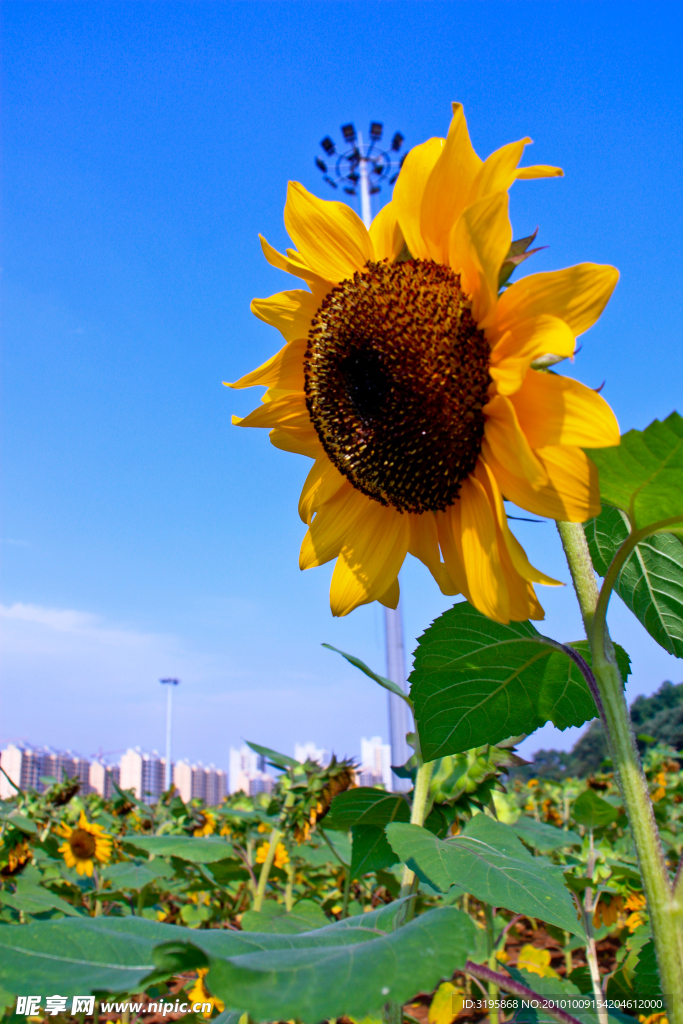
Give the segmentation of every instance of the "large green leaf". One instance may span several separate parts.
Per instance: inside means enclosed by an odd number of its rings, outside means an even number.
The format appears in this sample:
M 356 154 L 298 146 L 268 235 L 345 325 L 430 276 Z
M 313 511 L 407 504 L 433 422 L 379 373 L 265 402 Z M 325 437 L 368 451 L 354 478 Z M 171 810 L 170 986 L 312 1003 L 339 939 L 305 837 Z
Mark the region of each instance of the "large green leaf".
M 210 952 L 210 969 L 207 981 L 211 991 L 231 1007 L 245 1008 L 254 1020 L 298 1019 L 310 1024 L 326 1019 L 347 1016 L 358 1019 L 371 1014 L 376 1017 L 382 1004 L 390 1000 L 401 1004 L 420 991 L 430 991 L 443 979 L 462 967 L 476 942 L 475 928 L 470 918 L 454 908 L 444 907 L 432 910 L 395 930 L 396 915 L 402 911 L 402 903 L 395 903 L 381 910 L 358 916 L 317 931 L 295 936 L 272 936 L 282 944 L 277 949 L 273 943 L 260 951 L 237 956 L 219 951 L 217 942 Z M 202 947 L 207 948 L 207 942 L 202 933 Z M 219 941 L 225 931 L 217 933 Z
M 268 934 L 215 929 L 194 931 L 137 917 L 73 919 L 20 926 L 0 925 L 0 985 L 12 992 L 45 991 L 70 996 L 100 992 L 141 991 L 152 972 L 163 964 L 177 970 L 203 964 L 208 956 L 211 967 L 207 982 L 213 994 L 224 1000 L 227 1009 L 247 1010 L 254 1020 L 301 1019 L 309 1024 L 345 1014 L 360 1018 L 377 1009 L 389 999 L 403 1002 L 421 990 L 430 991 L 442 978 L 463 967 L 469 951 L 476 945 L 475 929 L 469 917 L 451 907 L 432 910 L 400 929 L 394 930 L 405 901 L 397 901 L 385 908 L 302 934 Z
M 683 657 L 683 543 L 676 535 L 667 532 L 653 535 L 638 544 L 618 575 L 614 589 L 651 635 L 665 650 L 678 657 Z M 585 530 L 594 566 L 598 573 L 604 577 L 618 549 L 630 534 L 628 517 L 624 511 L 606 505 L 599 515 L 586 524 Z
M 104 878 L 112 883 L 113 887 L 120 890 L 138 891 L 155 881 L 158 876 L 156 872 L 146 864 L 142 864 L 131 861 L 125 861 L 111 865 L 107 868 Z
M 79 916 L 80 912 L 69 903 L 42 886 L 24 886 L 17 889 L 17 893 L 0 892 L 0 905 L 6 905 L 31 916 L 41 914 L 51 910 L 57 910 L 68 916 Z
M 383 827 L 393 820 L 406 822 L 410 820 L 410 806 L 404 796 L 369 787 L 358 787 L 340 793 L 333 799 L 330 810 L 324 819 L 324 829 L 329 829 L 346 831 L 354 825 L 374 825 Z
M 619 810 L 596 794 L 590 787 L 582 793 L 573 804 L 571 813 L 574 820 L 579 824 L 591 830 L 611 824 L 619 817 Z
M 565 653 L 553 646 L 528 622 L 515 622 L 505 625 L 492 621 L 464 601 L 439 616 L 420 638 L 411 675 L 411 692 L 423 756 L 428 760 L 531 732 L 550 721 L 560 729 L 583 724 L 596 716 L 596 708 L 586 683 L 577 666 Z
M 418 826 L 395 823 L 386 827 L 389 841 L 401 860 L 412 868 L 420 879 L 439 891 L 447 892 L 454 884 L 491 905 L 543 920 L 576 934 L 583 935 L 571 896 L 563 883 L 561 869 L 540 857 L 533 857 L 509 827 L 480 813 L 470 820 L 462 835 L 443 841 Z
M 351 878 L 360 878 L 363 874 L 384 869 L 398 862 L 398 858 L 389 844 L 383 827 L 371 825 L 353 825 L 352 830 L 352 859 L 350 868 Z
M 222 839 L 210 837 L 202 838 L 180 835 L 142 836 L 126 836 L 126 842 L 152 856 L 167 857 L 173 857 L 193 863 L 203 864 L 215 862 L 224 859 L 232 854 L 232 845 Z
M 674 412 L 664 421 L 655 420 L 643 431 L 632 430 L 623 435 L 619 446 L 602 449 L 592 449 L 587 453 L 599 468 L 601 498 L 603 502 L 629 512 L 636 528 L 640 529 L 656 522 L 683 515 L 683 418 Z

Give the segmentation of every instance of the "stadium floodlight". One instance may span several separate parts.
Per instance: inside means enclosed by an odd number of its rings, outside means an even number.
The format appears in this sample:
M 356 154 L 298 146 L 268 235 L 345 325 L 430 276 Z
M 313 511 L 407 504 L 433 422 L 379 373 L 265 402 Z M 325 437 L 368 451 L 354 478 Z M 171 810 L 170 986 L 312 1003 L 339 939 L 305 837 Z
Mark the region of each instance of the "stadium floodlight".
M 172 778 L 171 773 L 171 742 L 172 720 L 172 698 L 173 688 L 179 684 L 180 680 L 176 678 L 162 678 L 159 683 L 167 686 L 166 734 L 166 741 L 165 780 L 164 787 L 165 791 L 170 790 Z

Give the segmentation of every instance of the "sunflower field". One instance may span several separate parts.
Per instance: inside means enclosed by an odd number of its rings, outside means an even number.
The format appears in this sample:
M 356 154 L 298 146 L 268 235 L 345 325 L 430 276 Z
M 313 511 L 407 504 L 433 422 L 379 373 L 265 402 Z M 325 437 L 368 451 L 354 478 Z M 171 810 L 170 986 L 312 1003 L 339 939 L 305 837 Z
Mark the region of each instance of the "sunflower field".
M 0 992 L 10 1018 L 18 991 L 54 992 L 68 1000 L 60 1018 L 69 1019 L 73 996 L 95 993 L 100 1020 L 227 1019 L 278 1020 L 380 1019 L 385 986 L 401 1004 L 407 1024 L 519 1020 L 519 992 L 578 999 L 593 992 L 592 968 L 606 997 L 621 1005 L 644 1001 L 661 1006 L 650 925 L 636 856 L 613 771 L 559 783 L 515 777 L 514 741 L 437 758 L 430 786 L 430 811 L 420 836 L 410 824 L 410 796 L 357 785 L 350 763 L 302 764 L 262 747 L 279 776 L 273 793 L 252 798 L 238 792 L 211 809 L 195 799 L 186 805 L 172 788 L 153 806 L 138 801 L 131 791 L 118 790 L 114 799 L 79 795 L 77 784 L 67 779 L 39 794 L 30 790 L 3 804 L 0 861 Z M 683 773 L 673 751 L 659 744 L 648 751 L 645 768 L 669 862 L 676 864 L 682 855 Z M 419 880 L 414 901 L 400 897 L 404 863 L 413 864 Z M 663 1017 L 627 1010 L 626 1019 L 659 1021 Z M 414 903 L 412 920 L 396 929 L 410 902 Z

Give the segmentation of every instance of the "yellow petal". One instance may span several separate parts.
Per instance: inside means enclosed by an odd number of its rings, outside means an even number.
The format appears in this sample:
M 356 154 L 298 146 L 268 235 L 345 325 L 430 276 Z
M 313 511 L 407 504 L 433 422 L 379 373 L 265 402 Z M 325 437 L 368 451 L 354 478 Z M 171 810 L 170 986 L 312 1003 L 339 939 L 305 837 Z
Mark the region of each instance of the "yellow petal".
M 482 454 L 487 464 L 492 470 L 504 497 L 531 513 L 553 519 L 574 522 L 583 522 L 599 513 L 600 509 L 599 481 L 597 468 L 580 448 L 550 447 L 536 450 L 535 454 L 543 466 L 548 478 L 548 483 L 534 488 L 526 477 L 513 472 L 510 467 L 497 459 L 484 437 Z
M 384 606 L 395 610 L 398 606 L 400 598 L 400 589 L 398 577 L 390 586 L 384 594 L 380 595 L 377 599 L 378 602 Z
M 421 235 L 420 226 L 420 212 L 426 183 L 445 145 L 445 140 L 441 138 L 432 138 L 410 150 L 406 157 L 395 186 L 392 202 L 407 248 L 414 258 L 429 258 L 429 250 Z
M 318 510 L 303 540 L 300 552 L 299 565 L 302 570 L 321 565 L 338 555 L 346 537 L 367 512 L 371 500 L 352 487 L 351 483 L 345 482 L 335 495 Z
M 476 478 L 471 475 L 462 485 L 459 501 L 461 508 L 461 553 L 470 592 L 470 602 L 483 614 L 496 621 L 506 623 L 510 621 L 510 603 L 508 589 L 503 572 L 498 547 L 495 517 L 484 488 Z
M 531 275 L 517 281 L 501 295 L 498 304 L 496 326 L 499 336 L 522 320 L 541 314 L 550 314 L 565 320 L 576 337 L 589 329 L 600 316 L 616 285 L 619 275 L 617 270 L 611 266 L 586 263 L 558 271 Z
M 454 593 L 461 593 L 470 601 L 470 593 L 461 550 L 460 539 L 462 530 L 461 525 L 461 500 L 457 500 L 444 511 L 435 513 L 439 543 L 448 575 L 453 583 Z
M 485 437 L 497 459 L 508 467 L 513 473 L 526 477 L 534 487 L 547 482 L 547 477 L 541 464 L 532 450 L 526 437 L 519 424 L 514 407 L 510 399 L 500 395 L 493 398 L 484 408 L 486 417 Z
M 317 434 L 310 424 L 295 426 L 289 424 L 286 431 L 278 428 L 271 430 L 269 437 L 270 443 L 278 449 L 316 459 L 323 457 L 325 453 Z
M 316 510 L 332 498 L 345 482 L 344 478 L 326 457 L 316 460 L 307 477 L 302 490 L 299 503 L 299 516 L 309 526 Z
M 498 191 L 507 191 L 517 176 L 517 167 L 526 145 L 531 143 L 531 139 L 527 137 L 519 141 L 507 144 L 490 155 L 480 168 L 472 187 L 469 202 Z
M 259 235 L 260 241 L 265 258 L 274 267 L 306 281 L 312 289 L 325 293 L 330 290 L 331 282 L 325 279 L 308 267 L 301 261 L 294 260 L 284 256 L 272 247 L 263 236 Z
M 251 312 L 260 319 L 279 330 L 287 342 L 307 337 L 312 319 L 321 305 L 324 294 L 320 293 L 316 295 L 304 290 L 292 290 L 278 293 L 267 298 L 254 298 L 251 303 Z
M 291 391 L 304 391 L 304 358 L 308 339 L 304 337 L 288 344 L 258 368 L 252 371 L 233 383 L 223 383 L 235 390 L 258 385 Z
M 449 262 L 454 271 L 461 273 L 464 288 L 472 297 L 472 314 L 480 329 L 488 326 L 489 318 L 495 315 L 498 291 L 498 280 L 500 268 L 509 250 L 511 242 L 511 230 L 508 213 L 508 192 L 499 192 L 484 197 L 467 207 L 452 231 L 449 244 Z
M 367 261 L 372 260 L 374 255 L 372 241 L 360 218 L 346 203 L 322 200 L 311 194 L 299 182 L 290 182 L 285 209 L 285 226 L 306 264 L 323 278 L 333 282 L 338 282 L 353 276 L 354 272 L 362 269 Z
M 502 395 L 511 395 L 520 388 L 525 376 L 533 361 L 543 355 L 550 354 L 563 358 L 571 357 L 574 353 L 575 339 L 571 330 L 564 320 L 548 314 L 541 314 L 521 322 L 492 344 L 490 374 L 496 385 L 497 392 Z
M 396 207 L 393 202 L 388 202 L 373 220 L 369 230 L 374 249 L 374 259 L 379 260 L 386 259 L 393 263 L 401 252 L 405 243 L 397 218 Z
M 408 549 L 409 527 L 407 517 L 390 508 L 371 501 L 361 523 L 347 534 L 333 573 L 330 592 L 330 602 L 333 615 L 344 616 L 360 605 L 376 600 L 387 592 L 397 578 Z
M 483 163 L 472 147 L 462 105 L 454 102 L 452 120 L 444 147 L 425 185 L 420 214 L 420 233 L 428 250 L 428 256 L 438 262 L 447 263 L 449 233 L 468 203 L 474 182 Z M 415 254 L 409 245 L 411 253 Z
M 535 165 L 531 166 L 518 168 L 515 175 L 518 180 L 527 180 L 551 177 L 564 177 L 564 171 L 559 167 L 548 165 Z
M 258 407 L 245 417 L 232 416 L 232 424 L 244 427 L 279 427 L 284 430 L 289 426 L 299 427 L 305 425 L 311 430 L 310 418 L 305 403 L 304 392 L 288 393 L 273 400 L 266 400 Z
M 549 373 L 530 370 L 527 374 L 521 388 L 509 399 L 514 405 L 520 425 L 533 449 L 551 445 L 564 445 L 586 447 L 605 447 L 619 444 L 620 438 L 619 427 L 615 416 L 607 402 L 597 393 L 574 379 Z
M 436 515 L 430 512 L 420 514 L 408 514 L 410 526 L 409 553 L 420 560 L 426 566 L 445 595 L 453 595 L 459 592 L 448 572 L 445 563 L 441 561 L 439 546 L 439 539 Z

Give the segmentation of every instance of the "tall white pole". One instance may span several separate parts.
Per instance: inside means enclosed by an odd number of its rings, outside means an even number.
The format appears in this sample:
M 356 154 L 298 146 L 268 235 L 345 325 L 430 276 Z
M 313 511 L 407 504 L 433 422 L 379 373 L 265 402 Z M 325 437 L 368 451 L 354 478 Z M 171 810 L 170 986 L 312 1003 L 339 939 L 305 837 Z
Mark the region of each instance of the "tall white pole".
M 179 679 L 168 678 L 159 680 L 162 684 L 167 686 L 166 732 L 165 767 L 165 775 L 164 790 L 167 791 L 171 788 L 172 776 L 171 747 L 172 735 L 172 698 L 173 688 L 178 685 Z
M 385 621 L 387 676 L 407 693 L 407 687 L 401 606 L 395 609 L 385 608 Z M 391 747 L 392 766 L 399 767 L 405 764 L 412 752 L 407 743 L 406 734 L 414 727 L 412 722 L 408 705 L 395 694 L 388 693 L 389 738 Z M 369 180 L 368 163 L 363 154 L 362 135 L 358 133 L 358 143 L 360 158 L 359 174 L 360 178 L 361 216 L 367 230 L 372 222 L 371 199 Z M 409 779 L 401 779 L 392 772 L 392 791 L 397 792 L 406 792 L 412 787 Z

